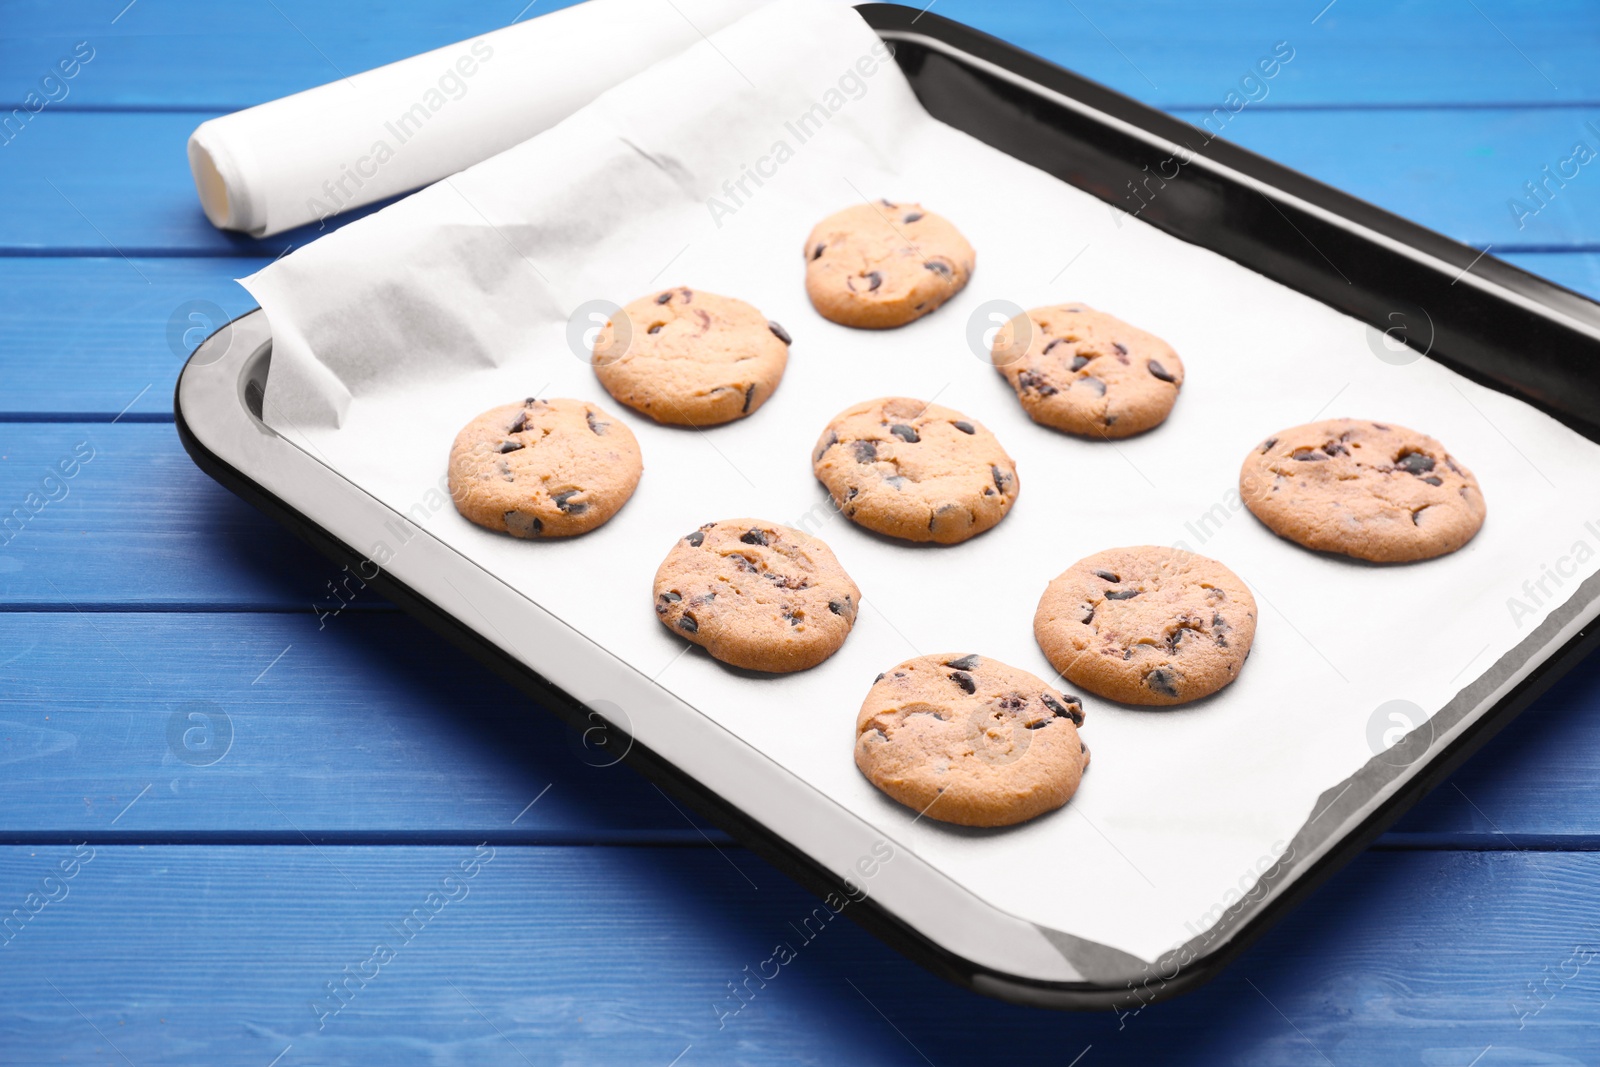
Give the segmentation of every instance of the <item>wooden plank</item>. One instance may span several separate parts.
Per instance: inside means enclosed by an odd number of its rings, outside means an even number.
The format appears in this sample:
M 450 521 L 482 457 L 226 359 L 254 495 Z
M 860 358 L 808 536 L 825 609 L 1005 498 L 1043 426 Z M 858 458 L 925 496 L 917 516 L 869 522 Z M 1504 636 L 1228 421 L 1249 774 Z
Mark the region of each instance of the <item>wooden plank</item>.
M 408 618 L 352 608 L 340 614 L 0 613 L 0 842 L 55 840 L 76 832 L 107 840 L 298 840 L 302 832 L 320 841 L 491 840 L 504 843 L 637 840 L 701 840 L 685 816 L 627 768 L 609 766 L 610 752 L 584 745 L 557 720 Z M 1387 844 L 1427 847 L 1600 847 L 1600 661 L 1587 660 L 1400 824 Z M 538 804 L 513 823 L 512 818 L 547 787 Z
M 872 1064 L 1144 1064 L 1177 1062 L 1206 1065 L 1398 1064 L 1487 1065 L 1591 1062 L 1600 994 L 1592 969 L 1600 917 L 1600 857 L 1589 854 L 1373 853 L 1357 861 L 1202 990 L 1128 1014 L 1059 1014 L 1001 1003 L 950 987 L 836 916 L 748 854 L 705 849 L 419 848 L 120 848 L 101 845 L 77 859 L 70 846 L 0 850 L 0 901 L 8 910 L 47 890 L 57 898 L 15 925 L 0 974 L 0 1028 L 8 1061 L 34 1063 L 301 1063 Z
M 322 614 L 0 614 L 0 840 L 15 842 L 78 832 L 128 840 L 337 840 L 341 838 L 584 843 L 642 839 L 704 843 L 697 826 L 629 768 L 614 765 L 620 750 L 581 736 L 410 618 L 325 607 Z M 370 606 L 375 600 L 356 583 L 342 593 Z
M 6 427 L 0 459 L 0 599 L 12 610 L 32 604 L 58 609 L 214 607 L 307 610 L 338 569 L 202 473 L 183 451 L 172 425 L 72 423 Z
M 1600 136 L 1586 127 L 1586 112 L 1565 110 L 1256 111 L 1246 108 L 1224 127 L 1225 135 L 1252 149 L 1471 244 L 1493 244 L 1500 250 L 1595 250 L 1592 220 L 1600 210 L 1600 161 L 1581 168 L 1564 189 L 1551 185 L 1547 206 L 1519 220 L 1507 206 L 1519 194 L 1532 211 L 1523 183 L 1542 178 L 1542 166 L 1558 167 L 1579 139 L 1600 150 Z M 261 241 L 218 232 L 203 219 L 182 152 L 184 141 L 201 114 L 45 112 L 4 150 L 7 166 L 0 173 L 0 194 L 9 208 L 0 218 L 0 254 L 121 256 L 162 255 L 272 256 L 317 236 L 315 226 Z M 1199 124 L 1206 113 L 1185 111 L 1180 116 Z
M 183 360 L 207 331 L 213 318 L 241 314 L 254 306 L 252 298 L 232 280 L 264 265 L 265 259 L 145 258 L 130 264 L 118 258 L 0 258 L 0 290 L 12 298 L 0 302 L 0 349 L 11 357 L 0 361 L 0 420 L 107 420 L 127 408 L 122 420 L 170 420 L 173 388 Z M 1600 253 L 1515 254 L 1505 257 L 1516 265 L 1592 297 L 1600 296 Z
M 1600 99 L 1600 78 L 1592 62 L 1600 31 L 1594 7 L 1577 0 L 1529 6 L 1506 0 L 1479 0 L 1477 12 L 1446 0 L 1389 5 L 1333 4 L 1318 17 L 1322 2 L 1291 9 L 1267 0 L 1203 7 L 1172 0 L 1131 5 L 1092 0 L 1065 7 L 1037 0 L 999 5 L 976 0 L 942 0 L 935 13 L 975 26 L 1145 101 L 1171 108 L 1222 99 L 1280 39 L 1291 43 L 1296 55 L 1263 100 L 1263 106 L 1370 103 L 1573 103 Z M 142 4 L 110 23 L 127 0 L 107 0 L 66 9 L 40 2 L 8 4 L 7 38 L 0 39 L 0 70 L 11 72 L 0 98 L 15 102 L 80 41 L 89 40 L 96 56 L 70 84 L 60 106 L 236 109 L 486 32 L 509 21 L 518 5 L 448 4 L 396 18 L 377 0 L 335 5 L 286 0 L 270 5 Z M 524 18 L 567 5 L 571 0 L 541 0 Z
M 130 263 L 114 255 L 109 258 L 0 258 L 0 290 L 8 296 L 0 307 L 0 414 L 0 418 L 35 417 L 104 421 L 121 413 L 123 420 L 171 420 L 176 379 L 193 348 L 223 322 L 255 308 L 255 301 L 234 280 L 262 267 L 270 260 L 233 258 L 142 259 Z

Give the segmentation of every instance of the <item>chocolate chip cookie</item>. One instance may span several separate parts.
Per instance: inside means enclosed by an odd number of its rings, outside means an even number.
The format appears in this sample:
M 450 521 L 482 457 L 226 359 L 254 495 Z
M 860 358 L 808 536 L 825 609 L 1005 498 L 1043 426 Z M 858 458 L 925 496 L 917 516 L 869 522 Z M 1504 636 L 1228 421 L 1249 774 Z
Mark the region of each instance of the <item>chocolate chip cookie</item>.
M 823 220 L 811 231 L 805 246 L 807 292 L 817 312 L 833 322 L 859 328 L 893 328 L 931 313 L 965 287 L 974 269 L 975 251 L 951 222 L 915 204 L 878 201 L 845 209 Z
M 912 542 L 960 543 L 998 524 L 1016 500 L 1019 484 L 1014 463 L 988 429 L 956 410 L 907 398 L 880 398 L 850 407 L 828 424 L 813 452 L 813 469 L 837 506 L 848 518 L 869 529 Z
M 1077 303 L 1035 308 L 996 331 L 990 356 L 997 369 L 1010 382 L 1027 414 L 1038 423 L 1074 434 L 1100 438 L 1123 438 L 1149 430 L 1165 420 L 1174 406 L 1185 375 L 1182 361 L 1166 342 L 1107 314 Z
M 456 437 L 449 457 L 448 484 L 457 511 L 478 525 L 524 538 L 559 537 L 585 533 L 608 521 L 632 495 L 642 472 L 641 452 L 630 428 L 591 403 L 570 399 L 530 399 L 493 408 L 472 420 Z
M 736 667 L 773 673 L 805 670 L 824 661 L 841 647 L 853 626 L 860 603 L 860 591 L 825 543 L 800 531 L 761 520 L 740 518 L 706 524 L 678 540 L 657 571 L 654 583 L 654 607 L 659 620 L 673 632 L 706 649 L 715 658 Z
M 1349 419 L 1333 419 L 1279 431 L 1256 446 L 1245 459 L 1240 474 L 1240 493 L 1250 510 L 1274 533 L 1312 549 L 1343 554 L 1372 562 L 1406 562 L 1433 558 L 1459 549 L 1475 535 L 1485 519 L 1486 503 L 1475 477 L 1435 439 L 1395 424 Z
M 1090 756 L 1077 731 L 1085 720 L 1081 702 L 1022 670 L 976 654 L 955 653 L 910 659 L 877 676 L 856 719 L 855 757 L 858 768 L 879 790 L 923 816 L 965 826 L 994 827 L 1013 825 L 1062 806 L 1074 795 Z
M 699 427 L 719 425 L 753 414 L 772 395 L 784 373 L 791 339 L 782 326 L 765 318 L 757 309 L 744 301 L 682 286 L 657 292 L 628 303 L 596 336 L 591 362 L 600 381 L 614 399 L 663 423 Z
M 1099 695 L 1128 704 L 1176 706 L 1216 692 L 1237 677 L 1251 649 L 1257 620 L 1255 600 L 1244 582 L 1220 562 L 1178 549 L 1143 546 L 1103 550 L 1074 564 L 1049 584 L 1039 603 L 1034 620 L 1035 638 L 1054 668 L 1073 683 Z

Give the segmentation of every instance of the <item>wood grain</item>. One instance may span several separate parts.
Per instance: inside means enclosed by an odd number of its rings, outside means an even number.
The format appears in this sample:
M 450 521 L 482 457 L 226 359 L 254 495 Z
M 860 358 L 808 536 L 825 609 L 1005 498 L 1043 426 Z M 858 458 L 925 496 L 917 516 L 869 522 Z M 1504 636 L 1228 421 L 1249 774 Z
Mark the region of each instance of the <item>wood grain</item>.
M 496 848 L 486 864 L 473 844 L 435 848 L 99 847 L 0 950 L 0 1029 L 8 1062 L 217 1063 L 461 1063 L 704 1064 L 1069 1064 L 1236 1063 L 1286 1067 L 1418 1063 L 1465 1067 L 1492 1045 L 1478 1064 L 1591 1063 L 1599 992 L 1600 858 L 1590 854 L 1372 853 L 1355 862 L 1208 986 L 1183 998 L 1124 1015 L 1063 1015 L 999 1003 L 944 984 L 838 916 L 805 941 L 795 930 L 818 902 L 740 850 Z M 19 907 L 73 848 L 0 849 L 0 904 Z M 740 1011 L 728 988 L 757 973 L 781 941 L 795 954 L 763 987 L 753 978 Z M 455 897 L 412 920 L 409 939 L 393 930 L 434 892 Z M 393 955 L 369 964 L 381 942 Z M 335 1001 L 326 983 L 346 983 Z
M 1069 5 L 940 0 L 931 13 L 967 23 L 1158 107 L 1195 106 L 1221 100 L 1278 40 L 1291 42 L 1296 56 L 1263 102 L 1263 106 L 1519 103 L 1542 106 L 1600 100 L 1600 78 L 1592 61 L 1600 36 L 1600 22 L 1592 5 L 1576 0 L 1530 5 L 1507 0 L 1476 0 L 1476 7 L 1445 0 L 1373 6 L 1344 0 L 1293 5 L 1257 0 L 1199 8 L 1179 0 L 1119 4 L 1109 0 L 1081 0 Z M 111 25 L 127 0 L 101 0 L 67 9 L 38 0 L 7 5 L 7 36 L 0 40 L 0 69 L 14 73 L 2 90 L 7 100 L 17 98 L 79 40 L 91 40 L 97 56 L 76 80 L 62 107 L 233 109 L 251 105 L 486 32 L 512 21 L 520 3 L 436 5 L 397 18 L 391 5 L 372 0 L 332 5 L 306 0 L 277 0 L 271 5 L 209 5 L 193 1 L 138 4 Z M 522 18 L 569 6 L 571 0 L 540 0 Z

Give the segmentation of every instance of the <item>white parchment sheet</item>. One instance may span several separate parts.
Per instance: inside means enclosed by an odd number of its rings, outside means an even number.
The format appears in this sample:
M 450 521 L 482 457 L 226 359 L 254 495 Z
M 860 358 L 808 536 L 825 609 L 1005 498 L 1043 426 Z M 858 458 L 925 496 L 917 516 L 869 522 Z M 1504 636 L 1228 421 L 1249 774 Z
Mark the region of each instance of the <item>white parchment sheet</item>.
M 1172 238 L 927 116 L 871 31 L 851 9 L 782 0 L 616 88 L 554 129 L 292 254 L 246 281 L 269 315 L 275 341 L 265 418 L 275 428 L 402 513 L 438 492 L 454 433 L 482 409 L 530 395 L 589 398 L 626 420 L 640 439 L 646 469 L 635 498 L 607 526 L 576 540 L 526 543 L 479 529 L 442 505 L 425 528 L 819 789 L 1009 913 L 1149 959 L 1200 932 L 1306 822 L 1319 795 L 1370 760 L 1369 721 L 1385 701 L 1410 700 L 1431 714 L 1526 635 L 1600 563 L 1600 449 L 1525 404 L 1477 386 L 1425 359 L 1398 367 L 1375 358 L 1362 324 L 1207 251 Z M 977 652 L 1052 678 L 1030 626 L 1046 582 L 1086 553 L 1127 544 L 1177 544 L 1220 559 L 1251 583 L 1261 608 L 1256 646 L 1239 680 L 1216 697 L 1180 709 L 1140 710 L 1085 696 L 1093 766 L 1067 808 L 1004 832 L 970 832 L 920 820 L 870 787 L 852 764 L 853 719 L 875 674 L 916 653 Z M 1236 476 L 1245 452 L 1278 428 L 1342 414 L 1398 423 L 1435 435 L 1480 477 L 1490 514 L 1482 533 L 1460 553 L 1419 565 L 1376 567 L 1315 555 L 1273 536 L 1239 505 Z M 706 521 L 746 515 L 808 527 L 831 545 L 864 592 L 859 624 L 839 654 L 811 672 L 765 678 L 727 670 L 661 627 L 651 608 L 651 577 L 675 539 Z M 890 394 L 936 399 L 988 424 L 1017 461 L 1022 490 L 1014 511 L 992 532 L 950 548 L 893 545 L 833 514 L 810 470 L 810 449 L 827 420 L 851 402 Z M 612 402 L 568 342 L 568 315 L 591 298 L 624 302 L 673 284 L 742 297 L 788 328 L 794 339 L 788 373 L 771 401 L 750 419 L 704 432 L 660 427 Z M 968 316 L 994 297 L 1026 306 L 1080 299 L 1164 337 L 1183 355 L 1188 379 L 1170 421 L 1150 434 L 1114 444 L 1072 438 L 1030 423 L 1002 378 L 968 347 Z M 954 220 L 979 252 L 972 285 L 938 313 L 896 331 L 856 331 L 825 322 L 803 293 L 802 241 L 823 215 L 877 196 L 922 203 Z

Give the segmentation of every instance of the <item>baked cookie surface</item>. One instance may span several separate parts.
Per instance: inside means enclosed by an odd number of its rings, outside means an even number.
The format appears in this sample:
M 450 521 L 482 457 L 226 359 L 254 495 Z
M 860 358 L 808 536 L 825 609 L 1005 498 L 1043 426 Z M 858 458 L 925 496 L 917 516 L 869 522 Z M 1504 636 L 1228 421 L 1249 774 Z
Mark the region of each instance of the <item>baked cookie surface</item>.
M 1077 731 L 1085 719 L 1080 700 L 1063 694 L 1028 672 L 977 654 L 954 653 L 911 658 L 878 676 L 861 707 L 856 724 L 855 758 L 858 768 L 880 791 L 926 817 L 967 826 L 996 827 L 1019 823 L 1062 806 L 1075 794 L 1090 756 Z
M 1155 336 L 1083 304 L 1072 303 L 1032 309 L 995 332 L 990 359 L 1015 390 L 1025 412 L 1037 423 L 1070 433 L 1099 438 L 1121 438 L 1144 432 L 1163 422 L 1172 411 L 1184 378 L 1184 364 L 1170 345 Z
M 1127 704 L 1176 705 L 1215 693 L 1237 677 L 1252 646 L 1257 620 L 1256 602 L 1245 583 L 1220 562 L 1182 550 L 1152 546 L 1108 549 L 1080 560 L 1050 582 L 1039 603 L 1034 620 L 1035 637 L 1053 667 L 1074 684 L 1102 696 Z
M 815 309 L 828 320 L 848 326 L 864 328 L 889 328 L 903 325 L 936 310 L 967 285 L 975 265 L 975 251 L 951 222 L 915 204 L 883 200 L 849 207 L 819 222 L 806 240 L 806 290 Z
M 1374 562 L 1408 562 L 1432 558 L 1461 548 L 1479 531 L 1486 514 L 1486 503 L 1475 477 L 1434 438 L 1394 424 L 1350 419 L 1332 419 L 1283 430 L 1257 445 L 1245 459 L 1240 472 L 1240 493 L 1247 506 L 1274 533 L 1312 549 L 1336 553 Z
M 841 647 L 853 626 L 860 603 L 860 591 L 826 544 L 802 532 L 758 519 L 738 518 L 706 524 L 677 541 L 656 572 L 653 591 L 656 617 L 673 632 L 702 647 L 715 658 L 736 667 L 774 673 L 804 670 L 821 663 Z
M 657 292 L 630 302 L 596 336 L 591 361 L 598 379 L 614 399 L 662 423 L 700 427 L 719 425 L 753 414 L 775 391 L 785 370 L 790 343 L 789 333 L 744 301 L 682 286 Z
M 525 538 L 558 537 L 586 533 L 610 519 L 632 495 L 643 469 L 638 443 L 629 428 L 589 402 L 571 399 L 531 399 L 500 406 L 478 415 L 458 433 L 449 456 L 448 486 L 457 511 L 479 526 Z
M 835 505 L 849 518 L 870 530 L 911 541 L 950 544 L 963 541 L 996 525 L 1014 504 L 1020 487 L 1014 464 L 996 438 L 982 425 L 955 410 L 909 398 L 891 397 L 864 402 L 848 408 L 828 424 L 813 451 L 813 471 L 829 492 Z

